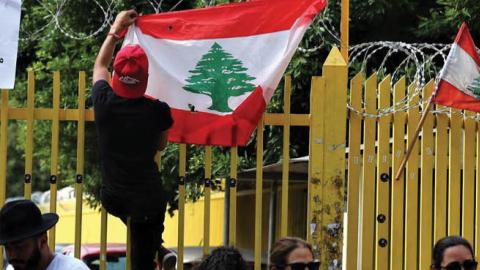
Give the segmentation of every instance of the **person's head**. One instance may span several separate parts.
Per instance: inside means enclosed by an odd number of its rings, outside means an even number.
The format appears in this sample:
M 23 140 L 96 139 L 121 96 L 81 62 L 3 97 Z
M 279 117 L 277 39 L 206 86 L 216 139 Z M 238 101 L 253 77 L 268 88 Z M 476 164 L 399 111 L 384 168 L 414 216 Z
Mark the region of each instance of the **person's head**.
M 218 247 L 212 251 L 210 255 L 204 258 L 200 264 L 196 269 L 199 270 L 222 270 L 226 269 L 233 270 L 246 270 L 247 266 L 242 256 L 238 250 L 232 247 Z
M 447 236 L 447 237 L 440 239 L 435 245 L 433 249 L 433 255 L 432 253 L 433 261 L 431 268 L 433 270 L 477 270 L 477 263 L 474 258 L 474 253 L 471 244 L 466 240 L 459 236 Z
M 133 99 L 144 96 L 147 87 L 148 77 L 148 59 L 143 49 L 138 45 L 127 45 L 118 52 L 115 58 L 113 66 L 114 71 L 112 79 L 112 88 L 115 94 L 124 98 Z
M 303 240 L 299 238 L 291 237 L 287 237 L 279 240 L 273 245 L 270 255 L 270 262 L 272 270 L 303 270 L 307 269 L 312 270 L 318 270 L 319 266 L 319 262 L 314 260 L 313 250 L 310 244 Z
M 28 200 L 17 200 L 5 204 L 0 211 L 0 245 L 4 245 L 9 261 L 9 263 L 13 265 L 15 270 L 32 269 L 36 269 L 44 255 L 48 254 L 48 243 L 46 231 L 57 223 L 58 219 L 58 215 L 51 213 L 41 214 L 40 209 L 32 202 Z

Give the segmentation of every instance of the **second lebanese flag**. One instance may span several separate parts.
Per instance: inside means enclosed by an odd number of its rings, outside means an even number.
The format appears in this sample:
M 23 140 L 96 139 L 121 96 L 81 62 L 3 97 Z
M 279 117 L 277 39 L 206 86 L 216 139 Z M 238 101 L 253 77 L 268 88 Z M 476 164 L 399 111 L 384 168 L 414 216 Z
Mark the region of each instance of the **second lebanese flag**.
M 472 38 L 469 32 L 467 25 L 463 23 L 457 35 L 454 43 L 447 58 L 446 62 L 440 74 L 440 80 L 438 84 L 437 89 L 433 97 L 433 102 L 439 104 L 451 107 L 473 111 L 480 112 L 480 57 L 477 52 Z
M 124 44 L 140 44 L 147 54 L 149 61 L 149 76 L 147 95 L 163 100 L 170 105 L 175 123 L 169 133 L 169 140 L 174 142 L 196 144 L 233 146 L 246 144 L 272 96 L 303 36 L 313 19 L 326 5 L 326 0 L 259 0 L 200 9 L 143 16 L 139 17 L 135 26 L 129 29 Z

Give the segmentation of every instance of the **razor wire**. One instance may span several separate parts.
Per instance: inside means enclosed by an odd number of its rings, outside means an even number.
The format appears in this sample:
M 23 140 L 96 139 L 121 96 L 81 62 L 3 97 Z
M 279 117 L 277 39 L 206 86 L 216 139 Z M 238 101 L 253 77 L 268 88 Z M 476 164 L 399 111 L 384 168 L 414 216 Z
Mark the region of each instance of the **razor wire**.
M 93 38 L 103 33 L 106 28 L 110 27 L 114 20 L 117 13 L 121 11 L 119 8 L 118 0 L 92 0 L 93 5 L 101 14 L 102 22 L 96 26 L 92 26 L 93 29 L 89 32 L 84 32 L 78 31 L 72 27 L 65 26 L 62 20 L 63 16 L 67 16 L 66 11 L 71 7 L 68 5 L 76 0 L 58 0 L 54 2 L 49 2 L 41 0 L 35 0 L 36 5 L 24 7 L 24 12 L 28 13 L 33 8 L 40 8 L 46 15 L 42 18 L 43 20 L 39 26 L 31 32 L 28 32 L 21 27 L 19 41 L 24 42 L 47 39 L 55 34 L 60 33 L 69 38 L 77 40 L 85 40 Z M 153 13 L 158 13 L 172 11 L 176 10 L 185 0 L 178 0 L 168 9 L 164 9 L 164 0 L 146 0 L 146 6 L 150 8 Z M 215 4 L 215 1 L 211 1 L 203 0 L 203 5 L 208 6 Z

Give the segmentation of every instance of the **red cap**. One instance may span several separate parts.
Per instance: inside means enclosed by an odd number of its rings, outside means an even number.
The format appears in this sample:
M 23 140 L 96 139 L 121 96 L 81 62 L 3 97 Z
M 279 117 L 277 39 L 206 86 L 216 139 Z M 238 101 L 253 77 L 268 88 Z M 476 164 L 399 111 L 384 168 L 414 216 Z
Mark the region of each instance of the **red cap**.
M 119 96 L 132 99 L 142 97 L 146 90 L 148 79 L 148 59 L 143 49 L 138 45 L 127 45 L 120 50 L 116 55 L 113 67 L 114 71 L 112 82 L 113 91 Z

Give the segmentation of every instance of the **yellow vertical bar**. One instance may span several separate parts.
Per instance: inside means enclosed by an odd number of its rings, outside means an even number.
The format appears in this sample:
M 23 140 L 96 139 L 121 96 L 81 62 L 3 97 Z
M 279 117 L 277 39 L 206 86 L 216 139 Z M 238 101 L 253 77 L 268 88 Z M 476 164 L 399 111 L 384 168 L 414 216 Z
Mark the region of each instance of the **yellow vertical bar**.
M 161 151 L 157 151 L 157 154 L 155 156 L 155 161 L 157 164 L 159 171 L 161 171 L 161 163 L 162 153 Z
M 291 91 L 291 76 L 285 76 L 284 89 L 284 115 L 283 134 L 283 138 L 282 177 L 282 183 L 281 216 L 280 237 L 284 237 L 288 235 L 288 213 L 289 191 L 289 163 L 290 157 L 289 153 L 290 147 L 290 109 L 291 105 L 290 101 Z
M 345 203 L 344 199 L 345 169 L 346 122 L 347 118 L 347 112 L 345 106 L 347 102 L 347 82 L 348 78 L 347 65 L 340 53 L 338 49 L 334 47 L 331 51 L 324 64 L 323 69 L 323 75 L 325 79 L 325 92 L 324 96 L 326 101 L 324 115 L 312 117 L 325 117 L 324 123 L 325 141 L 323 147 L 324 155 L 323 176 L 320 178 L 322 187 L 323 209 L 321 223 L 317 224 L 318 229 L 322 229 L 322 239 L 316 239 L 315 244 L 320 246 L 321 253 L 319 258 L 322 263 L 322 269 L 330 269 L 339 262 L 341 262 L 343 245 L 343 226 Z M 313 164 L 317 160 L 312 160 Z
M 127 228 L 126 243 L 127 241 L 126 259 L 126 270 L 131 270 L 132 268 L 132 264 L 131 255 L 132 251 L 131 240 L 131 216 L 127 217 L 127 225 L 126 223 Z
M 433 213 L 433 177 L 434 153 L 433 122 L 434 118 L 432 112 L 429 112 L 428 116 L 427 116 L 422 128 L 421 147 L 421 170 L 420 193 L 420 227 L 419 231 L 420 235 L 420 243 L 419 250 L 420 254 L 419 259 L 419 269 L 429 269 L 432 260 L 433 234 L 433 225 L 432 221 Z M 430 81 L 423 89 L 423 100 L 426 101 L 430 96 L 433 90 L 434 82 Z M 423 108 L 424 113 L 427 105 L 425 102 Z
M 349 125 L 349 141 L 348 145 L 349 149 L 348 158 L 348 171 L 347 204 L 347 212 L 348 216 L 347 231 L 346 258 L 348 258 L 346 262 L 346 269 L 357 269 L 358 261 L 358 245 L 359 203 L 359 198 L 361 175 L 361 156 L 360 152 L 361 136 L 361 130 L 362 116 L 350 110 Z M 361 103 L 362 95 L 362 85 L 364 78 L 362 73 L 358 73 L 351 81 L 350 92 L 350 105 L 357 111 L 362 111 Z
M 107 237 L 108 217 L 106 210 L 102 207 L 101 208 L 101 216 L 100 237 L 100 269 L 98 270 L 106 270 L 106 257 Z
M 461 134 L 462 136 L 462 119 L 459 110 L 454 109 L 450 109 L 450 122 L 449 161 L 448 194 L 448 235 L 459 235 L 460 233 L 461 209 L 460 211 L 461 204 L 461 199 L 460 166 Z
M 447 132 L 449 117 L 444 114 L 436 114 L 436 127 L 435 172 L 435 180 L 434 203 L 435 208 L 434 221 L 434 237 L 433 241 L 435 242 L 447 235 L 447 166 L 448 136 Z M 437 106 L 437 109 L 441 109 L 443 106 Z
M 6 190 L 7 165 L 7 161 L 8 125 L 8 105 L 9 95 L 8 90 L 1 90 L 2 96 L 2 101 L 0 111 L 1 115 L 0 116 L 0 154 L 1 152 L 0 159 L 0 205 L 3 206 L 5 202 Z M 0 248 L 0 265 L 3 270 L 3 254 L 4 248 Z
M 35 79 L 33 70 L 29 70 L 28 73 L 27 99 L 27 130 L 26 139 L 25 158 L 24 195 L 25 199 L 31 199 L 31 194 L 32 170 L 33 148 L 33 137 L 34 115 L 34 99 L 35 83 Z
M 238 149 L 236 146 L 231 148 L 230 167 L 230 181 L 229 185 L 230 191 L 230 200 L 229 223 L 229 246 L 236 246 L 236 226 L 237 192 L 237 167 L 238 153 Z
M 475 257 L 480 259 L 480 128 L 477 123 L 476 128 L 476 159 L 475 190 L 475 242 L 473 243 L 476 254 Z M 477 112 L 477 118 L 479 115 Z
M 35 76 L 32 70 L 28 70 L 27 100 L 27 135 L 25 139 L 25 162 L 24 191 L 23 195 L 26 199 L 30 200 L 32 196 L 32 170 L 33 148 L 33 115 L 35 103 Z
M 105 208 L 104 209 L 102 205 L 101 210 L 101 223 L 100 228 L 101 226 L 100 235 L 100 269 L 98 270 L 106 270 L 106 264 L 107 260 L 106 256 L 107 242 L 108 217 L 108 214 Z M 126 258 L 127 262 L 126 263 L 126 267 L 128 267 L 128 263 L 130 259 L 130 252 L 128 244 L 128 238 L 127 240 L 127 251 Z
M 255 199 L 255 227 L 254 262 L 254 270 L 261 270 L 261 260 L 262 228 L 262 204 L 263 196 L 262 198 L 263 188 L 263 130 L 264 126 L 263 115 L 258 124 L 257 128 L 256 157 L 256 176 Z
M 312 78 L 311 83 L 310 104 L 314 104 L 310 109 L 309 159 L 308 184 L 307 219 L 307 241 L 313 244 L 314 254 L 318 256 L 320 246 L 316 244 L 316 240 L 321 238 L 321 228 L 317 228 L 321 222 L 321 214 L 323 203 L 321 195 L 322 195 L 322 186 L 320 182 L 323 173 L 324 160 L 323 162 L 324 154 L 323 148 L 324 140 L 324 117 L 321 117 L 325 109 L 325 97 L 325 78 L 316 76 Z
M 58 170 L 58 156 L 59 134 L 59 123 L 60 101 L 60 75 L 59 71 L 55 71 L 53 75 L 53 93 L 52 124 L 51 147 L 51 165 L 50 188 L 50 213 L 56 213 L 57 193 L 57 184 L 58 178 L 57 174 Z M 55 226 L 49 230 L 49 245 L 52 251 L 56 250 L 55 249 Z
M 375 245 L 376 249 L 375 262 L 376 262 L 375 269 L 379 270 L 388 269 L 390 240 L 389 235 L 389 224 L 390 220 L 389 207 L 390 196 L 389 195 L 389 189 L 391 177 L 389 171 L 391 162 L 390 159 L 390 128 L 391 116 L 387 115 L 379 118 L 378 129 L 377 171 L 376 210 L 376 241 Z M 378 109 L 390 108 L 390 88 L 391 76 L 389 75 L 382 80 L 382 81 L 379 85 L 379 96 Z
M 204 195 L 204 231 L 203 252 L 204 256 L 209 254 L 210 240 L 210 217 L 211 193 L 212 161 L 212 150 L 211 146 L 205 146 L 205 172 Z
M 348 64 L 349 55 L 348 53 L 349 45 L 349 0 L 342 0 L 341 3 L 341 52 L 344 59 Z
M 405 182 L 404 175 L 398 180 L 392 181 L 391 200 L 391 225 L 390 264 L 390 270 L 403 270 L 404 234 L 404 188 Z M 394 116 L 393 127 L 392 172 L 397 172 L 399 168 L 405 152 L 405 134 L 406 112 L 398 112 Z M 403 100 L 405 96 L 405 77 L 402 77 L 394 86 L 393 104 L 397 104 Z
M 374 202 L 375 196 L 375 147 L 376 125 L 376 119 L 368 116 L 364 121 L 364 143 L 362 181 L 362 200 L 361 213 L 362 219 L 361 228 L 362 232 L 361 249 L 362 254 L 361 261 L 361 269 L 374 269 L 374 256 L 375 228 L 375 206 Z M 377 74 L 374 74 L 368 78 L 365 85 L 365 112 L 368 114 L 376 114 L 376 102 L 377 80 Z
M 84 160 L 85 129 L 85 88 L 86 84 L 85 77 L 85 72 L 81 71 L 79 74 L 78 97 L 78 111 L 77 134 L 77 167 L 75 189 L 76 204 L 75 213 L 75 242 L 74 255 L 76 258 L 80 258 L 81 240 L 82 218 L 83 189 Z
M 466 111 L 466 116 L 464 120 L 464 135 L 463 168 L 463 181 L 462 192 L 463 196 L 462 203 L 462 231 L 461 235 L 471 243 L 474 243 L 474 219 L 475 191 L 475 140 L 476 124 L 474 119 L 472 119 L 474 113 Z
M 419 180 L 418 170 L 419 162 L 419 145 L 417 142 L 414 146 L 413 150 L 406 167 L 406 178 L 405 217 L 405 270 L 416 270 L 418 266 L 418 211 L 419 202 L 418 198 Z M 415 96 L 410 99 L 409 105 L 414 107 L 409 109 L 408 113 L 407 130 L 407 140 L 408 144 L 412 140 L 419 121 L 419 109 L 414 105 L 418 105 L 418 96 Z M 418 87 L 416 83 L 412 83 L 408 88 L 409 95 L 412 96 Z
M 185 187 L 186 165 L 186 144 L 180 144 L 179 147 L 179 188 L 178 219 L 178 259 L 177 270 L 183 270 L 184 246 L 184 239 L 185 217 Z

